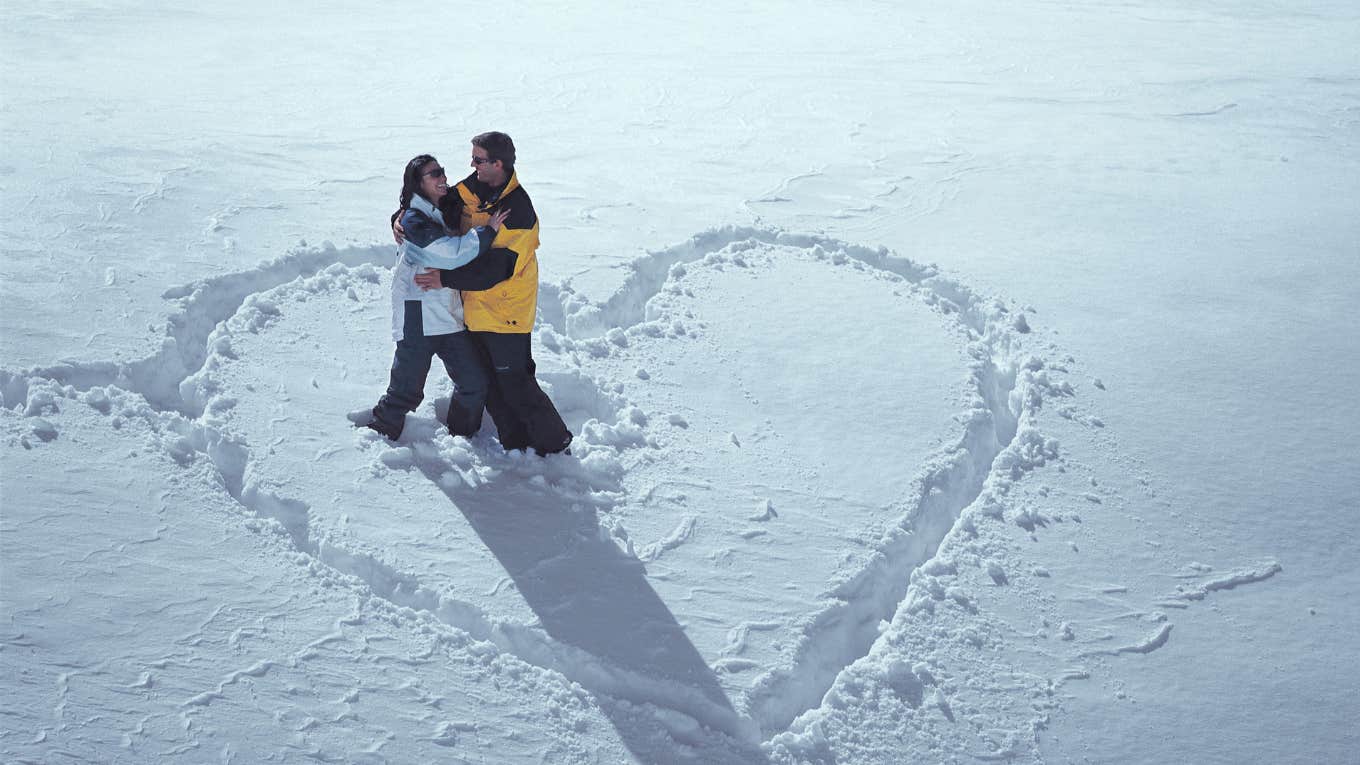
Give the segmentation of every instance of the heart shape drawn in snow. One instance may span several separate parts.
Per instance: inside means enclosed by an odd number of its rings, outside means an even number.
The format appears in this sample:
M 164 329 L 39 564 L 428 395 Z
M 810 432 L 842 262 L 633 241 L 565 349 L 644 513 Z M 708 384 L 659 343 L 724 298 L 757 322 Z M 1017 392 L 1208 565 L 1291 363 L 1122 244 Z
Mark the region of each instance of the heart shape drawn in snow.
M 539 458 L 500 453 L 488 432 L 470 440 L 449 437 L 437 423 L 445 397 L 411 415 L 399 445 L 351 428 L 341 415 L 380 394 L 391 353 L 381 248 L 331 253 L 341 263 L 244 297 L 239 309 L 207 336 L 204 364 L 178 386 L 185 409 L 196 413 L 229 490 L 255 513 L 279 522 L 301 552 L 362 581 L 378 597 L 428 614 L 596 692 L 631 747 L 648 746 L 635 718 L 639 704 L 676 712 L 751 749 L 818 705 L 840 671 L 865 655 L 907 594 L 912 571 L 929 559 L 981 487 L 1034 402 L 1015 392 L 1027 328 L 1011 311 L 920 265 L 882 250 L 762 229 L 724 227 L 638 259 L 615 296 L 597 305 L 561 285 L 542 288 L 535 352 L 541 379 L 577 435 L 572 456 Z M 695 738 L 670 715 L 658 713 L 659 723 L 676 739 Z M 429 383 L 446 392 L 448 381 L 436 373 Z

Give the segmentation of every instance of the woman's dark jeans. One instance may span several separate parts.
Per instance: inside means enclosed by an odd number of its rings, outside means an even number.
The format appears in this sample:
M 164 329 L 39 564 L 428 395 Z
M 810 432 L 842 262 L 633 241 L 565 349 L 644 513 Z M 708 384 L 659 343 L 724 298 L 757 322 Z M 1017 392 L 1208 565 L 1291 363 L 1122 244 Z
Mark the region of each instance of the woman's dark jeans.
M 388 389 L 372 412 L 377 420 L 399 432 L 404 424 L 405 415 L 419 406 L 424 397 L 424 388 L 433 357 L 439 356 L 455 386 L 446 422 L 451 433 L 470 437 L 479 430 L 487 400 L 490 378 L 483 354 L 471 339 L 468 331 L 429 336 L 422 335 L 418 302 L 408 301 L 407 309 L 416 306 L 414 312 L 408 309 L 403 340 L 397 343 Z

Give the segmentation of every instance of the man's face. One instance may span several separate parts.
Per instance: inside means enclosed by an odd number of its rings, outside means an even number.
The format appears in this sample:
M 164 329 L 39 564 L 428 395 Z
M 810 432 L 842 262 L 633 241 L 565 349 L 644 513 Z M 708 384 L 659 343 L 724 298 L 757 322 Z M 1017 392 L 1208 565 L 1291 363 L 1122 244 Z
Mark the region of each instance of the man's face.
M 502 162 L 498 160 L 491 160 L 486 149 L 473 145 L 471 163 L 474 168 L 478 180 L 492 186 L 502 185 L 508 178 Z

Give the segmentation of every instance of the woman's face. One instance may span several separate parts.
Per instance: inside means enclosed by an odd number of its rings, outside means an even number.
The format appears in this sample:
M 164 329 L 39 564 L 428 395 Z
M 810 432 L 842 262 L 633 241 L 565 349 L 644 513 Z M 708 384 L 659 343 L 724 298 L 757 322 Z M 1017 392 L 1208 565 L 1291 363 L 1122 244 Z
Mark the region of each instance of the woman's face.
M 436 203 L 449 192 L 445 170 L 436 162 L 429 162 L 421 168 L 420 192 L 426 199 Z

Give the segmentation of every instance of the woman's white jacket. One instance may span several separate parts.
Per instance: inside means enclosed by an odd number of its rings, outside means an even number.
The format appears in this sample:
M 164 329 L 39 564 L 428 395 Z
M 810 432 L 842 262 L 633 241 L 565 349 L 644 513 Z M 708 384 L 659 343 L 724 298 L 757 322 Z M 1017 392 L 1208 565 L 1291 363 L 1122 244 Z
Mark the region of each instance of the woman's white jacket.
M 399 343 L 415 327 L 408 328 L 406 303 L 411 300 L 420 302 L 421 334 L 428 336 L 452 333 L 465 330 L 462 301 L 459 291 L 447 288 L 424 290 L 414 282 L 414 276 L 428 269 L 455 269 L 472 261 L 489 247 L 494 234 L 482 226 L 462 236 L 449 235 L 441 212 L 420 195 L 414 195 L 401 220 L 406 239 L 399 247 L 393 271 L 392 294 L 393 339 Z

